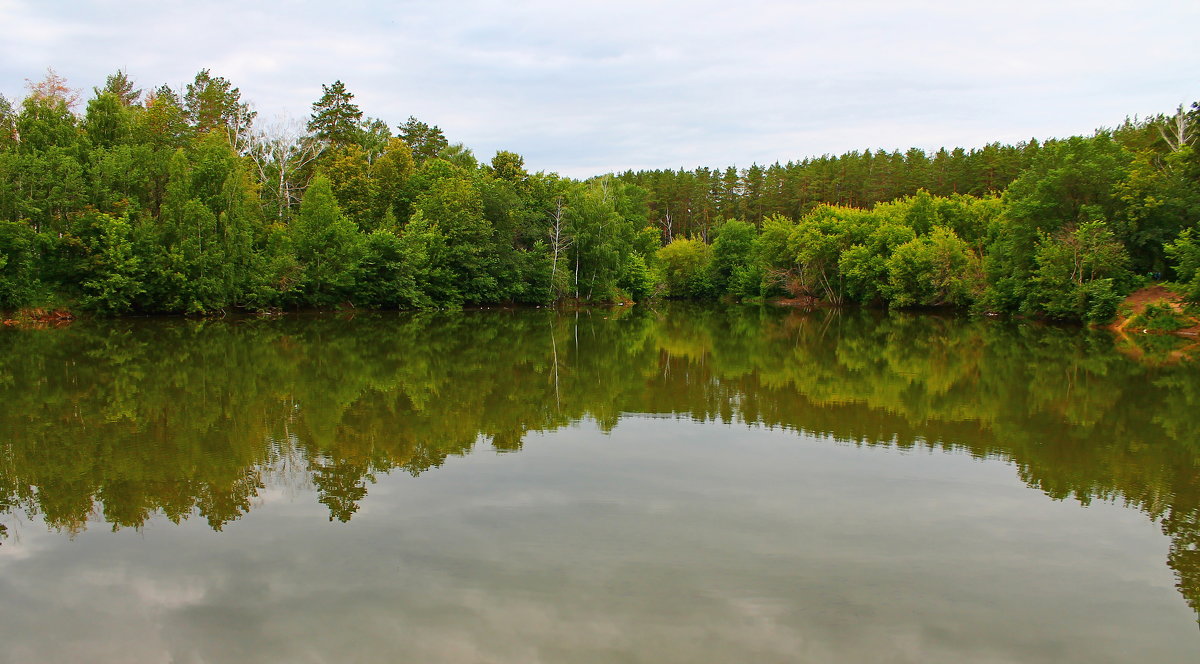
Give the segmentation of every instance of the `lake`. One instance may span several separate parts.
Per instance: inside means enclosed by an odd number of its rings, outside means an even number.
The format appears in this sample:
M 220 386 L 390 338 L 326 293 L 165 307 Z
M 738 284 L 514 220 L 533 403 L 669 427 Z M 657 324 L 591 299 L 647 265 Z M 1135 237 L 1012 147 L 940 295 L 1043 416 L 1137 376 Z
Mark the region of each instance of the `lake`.
M 1200 662 L 1200 368 L 1175 338 L 1120 339 L 1107 332 L 1015 322 L 849 310 L 807 312 L 770 307 L 659 305 L 577 311 L 523 310 L 294 316 L 203 321 L 160 319 L 81 321 L 60 329 L 0 329 L 0 662 L 1116 662 Z

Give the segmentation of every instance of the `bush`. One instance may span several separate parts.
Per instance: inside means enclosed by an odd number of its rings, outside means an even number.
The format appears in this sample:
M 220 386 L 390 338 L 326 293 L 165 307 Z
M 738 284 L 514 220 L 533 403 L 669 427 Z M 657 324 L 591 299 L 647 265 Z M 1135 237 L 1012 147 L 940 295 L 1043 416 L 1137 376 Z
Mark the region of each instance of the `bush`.
M 617 286 L 635 301 L 645 300 L 653 292 L 654 280 L 644 258 L 639 253 L 631 253 L 625 263 L 618 281 Z
M 1129 326 L 1135 329 L 1139 328 L 1157 332 L 1171 332 L 1188 327 L 1188 322 L 1175 311 L 1170 304 L 1164 301 L 1159 301 L 1147 304 L 1144 310 L 1130 321 Z
M 1038 243 L 1034 257 L 1036 268 L 1033 272 L 1022 308 L 1030 313 L 1040 313 L 1052 318 L 1098 322 L 1112 318 L 1122 295 L 1127 292 L 1134 282 L 1133 274 L 1128 270 L 1128 255 L 1125 249 L 1115 238 L 1104 222 L 1092 221 L 1065 230 L 1054 236 L 1043 234 Z
M 733 293 L 740 296 L 739 290 L 745 286 L 738 283 L 738 271 L 752 262 L 758 230 L 751 224 L 738 220 L 730 220 L 721 225 L 712 244 L 712 283 L 717 294 Z
M 938 226 L 931 233 L 900 245 L 886 261 L 888 282 L 881 288 L 893 307 L 965 305 L 970 303 L 974 289 L 973 278 L 978 271 L 977 264 L 968 246 L 949 229 Z
M 710 277 L 710 268 L 712 257 L 711 247 L 698 238 L 677 238 L 658 251 L 658 257 L 669 296 L 675 298 L 703 298 L 712 296 L 713 289 Z
M 27 223 L 0 221 L 0 309 L 16 308 L 31 303 L 40 286 L 36 272 L 36 234 Z
M 1195 237 L 1192 229 L 1186 229 L 1175 241 L 1164 246 L 1167 256 L 1171 258 L 1174 269 L 1180 282 L 1184 284 L 1184 295 L 1189 301 L 1200 302 L 1200 238 Z
M 1086 319 L 1092 323 L 1105 323 L 1110 321 L 1115 317 L 1117 310 L 1123 299 L 1120 293 L 1115 290 L 1113 279 L 1100 279 L 1085 284 L 1079 288 L 1086 303 Z
M 141 277 L 140 260 L 135 254 L 131 227 L 125 218 L 110 219 L 105 226 L 94 261 L 95 267 L 89 279 L 82 284 L 84 292 L 82 303 L 87 308 L 110 314 L 126 313 L 132 308 L 135 298 L 145 291 Z

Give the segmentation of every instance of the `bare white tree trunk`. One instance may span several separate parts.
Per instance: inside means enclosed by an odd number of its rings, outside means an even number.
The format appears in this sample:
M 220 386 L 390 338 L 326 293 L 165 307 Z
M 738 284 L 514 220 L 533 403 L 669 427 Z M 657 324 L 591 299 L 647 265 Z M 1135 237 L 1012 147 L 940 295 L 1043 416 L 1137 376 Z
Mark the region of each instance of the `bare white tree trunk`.
M 555 290 L 557 286 L 557 267 L 560 255 L 566 248 L 566 239 L 563 233 L 563 214 L 564 210 L 562 198 L 558 197 L 555 202 L 555 208 L 551 215 L 552 222 L 549 233 L 551 242 L 552 254 L 552 266 L 550 278 L 550 292 L 552 299 L 558 299 Z
M 285 211 L 299 200 L 299 195 L 302 185 L 294 180 L 294 175 L 321 154 L 321 145 L 305 136 L 304 124 L 297 120 L 277 119 L 262 130 L 250 135 L 247 153 L 256 169 L 261 183 L 271 182 L 277 198 L 277 213 L 281 219 L 285 216 Z
M 1194 137 L 1189 127 L 1188 116 L 1182 104 L 1178 106 L 1176 115 L 1166 119 L 1164 125 L 1159 125 L 1159 133 L 1173 153 L 1179 150 L 1184 146 L 1190 144 Z
M 225 125 L 228 139 L 230 144 L 239 155 L 247 155 L 253 147 L 254 137 L 249 131 L 250 120 L 255 114 L 247 104 L 238 104 L 233 121 Z

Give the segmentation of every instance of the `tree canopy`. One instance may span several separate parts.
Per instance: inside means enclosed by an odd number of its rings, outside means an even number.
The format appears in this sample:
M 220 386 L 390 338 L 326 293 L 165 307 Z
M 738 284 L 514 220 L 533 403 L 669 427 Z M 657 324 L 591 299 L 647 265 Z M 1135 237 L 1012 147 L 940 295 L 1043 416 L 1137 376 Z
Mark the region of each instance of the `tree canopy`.
M 210 311 L 316 306 L 457 306 L 498 302 L 617 301 L 633 298 L 753 298 L 777 296 L 894 307 L 955 307 L 1065 319 L 1103 320 L 1124 294 L 1149 279 L 1177 280 L 1192 299 L 1200 299 L 1194 247 L 1200 237 L 1200 161 L 1194 143 L 1200 111 L 1196 105 L 1084 135 L 934 152 L 863 150 L 767 165 L 628 172 L 578 180 L 528 170 L 523 155 L 505 149 L 483 159 L 439 128 L 413 116 L 398 125 L 364 114 L 341 79 L 322 86 L 308 121 L 261 123 L 232 82 L 204 68 L 180 91 L 167 86 L 141 88 L 123 69 L 109 76 L 81 106 L 79 92 L 51 69 L 20 101 L 0 100 L 0 310 L 57 303 L 109 313 Z

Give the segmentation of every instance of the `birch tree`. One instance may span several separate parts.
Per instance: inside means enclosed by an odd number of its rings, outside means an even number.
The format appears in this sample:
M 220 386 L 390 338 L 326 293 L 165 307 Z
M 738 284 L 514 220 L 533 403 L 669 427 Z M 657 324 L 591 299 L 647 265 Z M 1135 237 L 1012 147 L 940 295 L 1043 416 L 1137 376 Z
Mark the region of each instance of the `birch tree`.
M 290 212 L 299 202 L 306 183 L 302 175 L 308 171 L 308 167 L 320 154 L 320 144 L 306 136 L 302 123 L 295 120 L 277 119 L 261 130 L 253 133 L 247 153 L 254 168 L 258 180 L 263 186 L 264 208 L 268 209 L 277 220 L 285 220 Z

